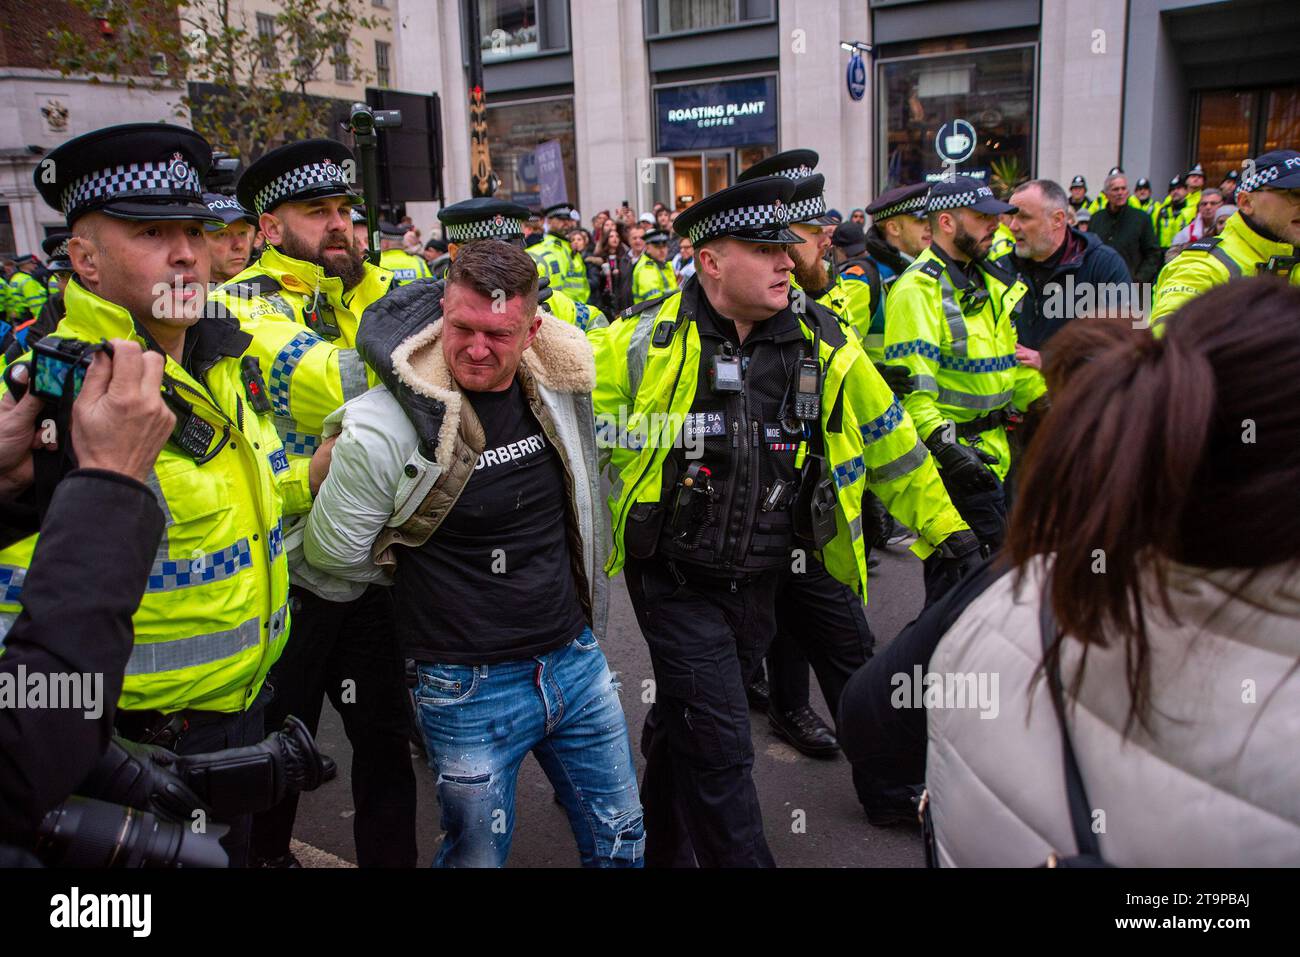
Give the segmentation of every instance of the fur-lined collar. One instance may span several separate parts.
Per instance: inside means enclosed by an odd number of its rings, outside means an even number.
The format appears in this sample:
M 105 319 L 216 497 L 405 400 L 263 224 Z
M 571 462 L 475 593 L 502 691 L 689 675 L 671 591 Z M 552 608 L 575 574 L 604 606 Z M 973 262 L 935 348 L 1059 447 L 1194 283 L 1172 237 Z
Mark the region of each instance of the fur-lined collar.
M 441 339 L 443 319 L 439 319 L 402 341 L 392 353 L 393 369 L 401 381 L 414 392 L 442 402 L 447 408 L 439 432 L 436 453 L 437 464 L 445 469 L 450 466 L 461 417 L 463 392 L 455 382 L 443 354 Z M 543 388 L 557 393 L 589 393 L 594 389 L 596 380 L 594 355 L 585 335 L 575 327 L 546 314 L 542 314 L 542 321 L 533 343 L 523 354 L 520 372 Z

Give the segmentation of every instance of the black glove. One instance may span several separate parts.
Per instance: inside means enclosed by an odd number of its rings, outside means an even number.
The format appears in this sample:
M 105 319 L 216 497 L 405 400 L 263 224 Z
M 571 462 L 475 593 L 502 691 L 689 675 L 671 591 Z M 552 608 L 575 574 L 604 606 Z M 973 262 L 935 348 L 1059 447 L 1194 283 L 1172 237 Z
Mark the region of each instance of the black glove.
M 953 533 L 942 542 L 930 559 L 934 564 L 933 582 L 927 588 L 927 605 L 948 591 L 983 562 L 986 556 L 984 548 L 973 531 L 965 529 Z
M 904 366 L 875 363 L 875 368 L 895 395 L 901 397 L 913 392 L 913 388 L 910 370 Z
M 540 276 L 537 300 L 539 305 L 545 302 L 552 296 L 553 290 L 549 288 L 549 276 Z
M 986 465 L 997 464 L 997 459 L 985 451 L 956 442 L 945 442 L 940 434 L 943 429 L 936 429 L 925 442 L 945 476 L 958 490 L 969 493 L 996 491 L 998 487 L 997 478 Z
M 77 790 L 79 794 L 152 812 L 168 820 L 189 823 L 194 810 L 199 809 L 210 815 L 212 811 L 180 776 L 177 754 L 158 746 L 137 743 L 114 736 L 95 769 Z

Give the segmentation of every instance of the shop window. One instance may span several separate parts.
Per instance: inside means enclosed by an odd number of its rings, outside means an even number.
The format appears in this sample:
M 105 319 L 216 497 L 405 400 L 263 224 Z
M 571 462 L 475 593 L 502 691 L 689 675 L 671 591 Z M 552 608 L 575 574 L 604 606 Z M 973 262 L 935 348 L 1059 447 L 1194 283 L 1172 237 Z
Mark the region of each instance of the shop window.
M 563 97 L 488 106 L 487 112 L 488 138 L 491 147 L 492 165 L 500 180 L 497 197 L 540 209 L 540 188 L 535 152 L 537 145 L 552 140 L 559 141 L 563 164 L 567 201 L 581 208 L 577 187 L 576 148 L 573 98 Z
M 878 110 L 877 193 L 897 185 L 936 179 L 942 173 L 942 163 L 935 149 L 935 138 L 942 124 L 961 118 L 972 124 L 977 134 L 974 152 L 960 167 L 958 172 L 1004 188 L 1033 175 L 1035 78 L 1035 46 L 1025 46 L 884 60 L 877 65 Z
M 1217 186 L 1229 170 L 1240 169 L 1244 160 L 1276 149 L 1291 148 L 1300 140 L 1300 86 L 1205 92 L 1198 95 L 1196 128 L 1190 162 L 1201 162 L 1206 172 L 1207 184 Z

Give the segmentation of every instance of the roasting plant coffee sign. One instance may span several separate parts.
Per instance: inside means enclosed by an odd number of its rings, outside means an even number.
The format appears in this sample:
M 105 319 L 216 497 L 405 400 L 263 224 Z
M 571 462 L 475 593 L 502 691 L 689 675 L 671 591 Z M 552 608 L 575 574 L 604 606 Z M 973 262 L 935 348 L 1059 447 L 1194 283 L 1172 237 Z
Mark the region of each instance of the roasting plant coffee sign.
M 656 93 L 658 152 L 670 152 L 777 143 L 776 87 L 774 77 L 758 77 L 661 88 Z

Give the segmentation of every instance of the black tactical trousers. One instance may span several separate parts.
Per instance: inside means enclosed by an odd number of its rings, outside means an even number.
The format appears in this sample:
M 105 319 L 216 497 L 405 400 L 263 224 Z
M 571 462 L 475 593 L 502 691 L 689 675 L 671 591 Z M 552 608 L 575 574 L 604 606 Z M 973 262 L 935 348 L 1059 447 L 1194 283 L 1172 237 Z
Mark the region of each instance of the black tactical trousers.
M 775 865 L 764 835 L 761 812 L 751 772 L 754 760 L 745 687 L 757 670 L 776 630 L 775 598 L 781 571 L 764 572 L 738 583 L 702 578 L 659 559 L 626 562 L 625 573 L 630 596 L 649 649 L 656 682 L 655 697 L 643 730 L 642 750 L 647 762 L 641 794 L 645 814 L 647 866 L 689 866 L 692 858 L 705 867 L 771 867 Z
M 954 489 L 945 478 L 944 483 L 955 508 L 971 528 L 989 553 L 996 552 L 1001 546 L 1006 536 L 1008 515 L 1007 499 L 1003 485 L 999 481 L 997 490 L 974 493 Z M 938 600 L 954 584 L 940 573 L 937 551 L 925 560 L 923 568 L 927 606 Z
M 355 814 L 353 821 L 358 864 L 362 867 L 415 867 L 416 788 L 408 741 L 409 717 L 403 662 L 396 645 L 390 589 L 373 585 L 353 602 L 331 602 L 299 586 L 291 586 L 292 615 L 290 637 L 268 680 L 275 692 L 266 714 L 267 727 L 279 728 L 287 714 L 296 715 L 315 735 L 326 695 L 340 715 L 353 750 L 351 777 Z M 298 803 L 296 795 L 254 818 L 252 852 L 254 859 L 270 860 L 288 854 Z

